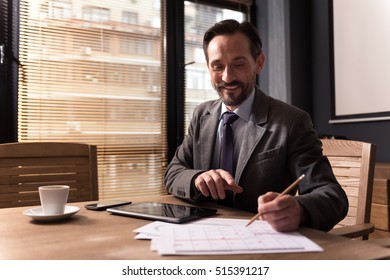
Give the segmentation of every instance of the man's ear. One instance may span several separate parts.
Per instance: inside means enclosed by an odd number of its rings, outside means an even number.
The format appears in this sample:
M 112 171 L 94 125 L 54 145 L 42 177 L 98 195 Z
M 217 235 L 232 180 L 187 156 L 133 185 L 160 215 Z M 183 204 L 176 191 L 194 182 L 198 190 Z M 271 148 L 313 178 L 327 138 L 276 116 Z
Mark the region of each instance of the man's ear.
M 265 63 L 265 54 L 262 52 L 259 56 L 257 60 L 257 69 L 256 73 L 259 74 L 263 68 Z

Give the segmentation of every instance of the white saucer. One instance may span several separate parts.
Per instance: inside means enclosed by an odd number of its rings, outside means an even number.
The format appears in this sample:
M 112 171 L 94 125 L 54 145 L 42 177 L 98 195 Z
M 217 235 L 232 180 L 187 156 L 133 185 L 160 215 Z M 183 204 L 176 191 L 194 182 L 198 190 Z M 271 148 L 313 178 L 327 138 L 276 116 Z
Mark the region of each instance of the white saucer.
M 23 212 L 24 215 L 28 216 L 37 221 L 56 221 L 68 218 L 72 216 L 77 213 L 80 209 L 79 207 L 73 206 L 65 206 L 65 210 L 63 214 L 47 215 L 43 214 L 43 209 L 40 207 L 28 209 Z

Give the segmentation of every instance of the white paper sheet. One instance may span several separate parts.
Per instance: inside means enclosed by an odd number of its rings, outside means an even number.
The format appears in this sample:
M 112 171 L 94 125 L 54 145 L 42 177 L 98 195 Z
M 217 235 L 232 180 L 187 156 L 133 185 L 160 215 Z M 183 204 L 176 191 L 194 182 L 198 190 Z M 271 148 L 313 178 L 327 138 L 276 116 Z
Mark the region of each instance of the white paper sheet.
M 246 228 L 247 220 L 237 219 L 209 218 L 181 225 L 158 222 L 154 222 L 136 230 L 136 232 L 149 235 L 152 240 L 152 250 L 156 250 L 161 255 L 197 255 L 240 254 L 273 253 L 300 252 L 319 252 L 324 250 L 322 248 L 309 239 L 297 232 L 281 233 L 272 229 L 267 222 L 261 221 L 256 221 Z

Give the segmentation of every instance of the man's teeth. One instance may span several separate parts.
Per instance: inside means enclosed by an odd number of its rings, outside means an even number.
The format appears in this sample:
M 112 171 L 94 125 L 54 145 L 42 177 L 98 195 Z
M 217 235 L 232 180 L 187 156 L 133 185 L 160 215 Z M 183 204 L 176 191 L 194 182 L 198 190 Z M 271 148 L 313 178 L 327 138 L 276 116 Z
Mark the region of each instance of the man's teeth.
M 235 89 L 239 87 L 240 86 L 237 85 L 233 86 L 225 86 L 226 89 Z

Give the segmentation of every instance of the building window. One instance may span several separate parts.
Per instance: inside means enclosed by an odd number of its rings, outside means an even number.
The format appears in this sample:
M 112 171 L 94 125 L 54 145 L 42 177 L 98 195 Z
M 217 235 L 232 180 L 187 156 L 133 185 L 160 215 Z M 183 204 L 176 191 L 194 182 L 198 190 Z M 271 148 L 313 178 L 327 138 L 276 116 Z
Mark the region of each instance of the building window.
M 106 8 L 91 6 L 86 6 L 82 8 L 82 15 L 83 20 L 89 21 L 100 22 L 108 22 L 110 19 L 110 9 Z
M 126 11 L 122 11 L 122 22 L 130 24 L 138 24 L 138 13 Z
M 120 53 L 125 54 L 131 54 L 148 55 L 153 55 L 154 52 L 153 47 L 153 42 L 147 39 L 126 38 L 121 38 L 120 41 Z

